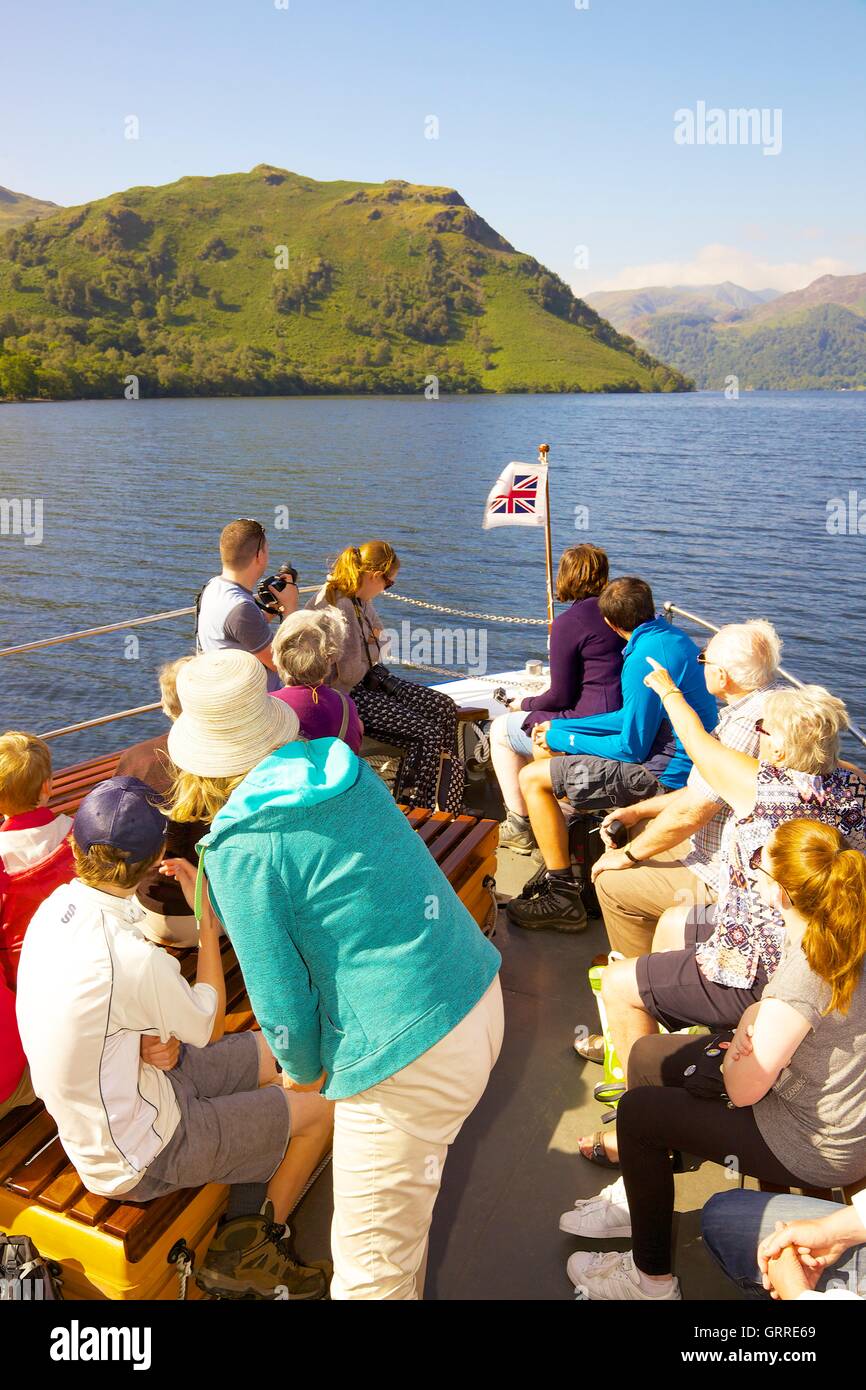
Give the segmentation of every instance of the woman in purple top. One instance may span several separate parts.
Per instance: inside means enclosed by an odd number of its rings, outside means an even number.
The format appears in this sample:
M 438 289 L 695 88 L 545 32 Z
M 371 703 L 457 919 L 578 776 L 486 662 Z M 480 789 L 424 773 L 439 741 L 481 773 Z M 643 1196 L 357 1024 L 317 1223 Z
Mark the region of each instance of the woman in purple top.
M 356 754 L 360 751 L 363 728 L 356 705 L 350 697 L 324 683 L 342 654 L 347 632 L 346 620 L 336 607 L 314 611 L 306 609 L 291 615 L 282 622 L 273 640 L 272 651 L 275 668 L 285 687 L 273 693 L 273 697 L 288 703 L 298 716 L 302 735 L 308 739 L 340 736 Z
M 608 582 L 608 557 L 604 551 L 587 543 L 565 550 L 559 562 L 555 595 L 559 602 L 571 601 L 571 606 L 554 620 L 550 635 L 550 688 L 536 696 L 511 703 L 512 712 L 494 720 L 491 730 L 491 754 L 508 815 L 500 831 L 499 845 L 523 853 L 530 853 L 535 844 L 518 778 L 521 768 L 532 759 L 531 730 L 536 723 L 563 718 L 575 718 L 618 710 L 622 703 L 620 679 L 624 641 L 600 616 L 597 597 Z

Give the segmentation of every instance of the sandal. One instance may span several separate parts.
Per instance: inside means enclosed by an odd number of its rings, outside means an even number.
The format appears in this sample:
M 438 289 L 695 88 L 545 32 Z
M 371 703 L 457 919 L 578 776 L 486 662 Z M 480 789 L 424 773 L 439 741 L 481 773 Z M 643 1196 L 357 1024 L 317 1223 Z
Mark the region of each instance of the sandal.
M 574 1050 L 581 1057 L 586 1060 L 603 1065 L 605 1056 L 605 1044 L 603 1036 L 599 1034 L 591 1034 L 585 1037 L 576 1038 L 574 1044 Z
M 579 1141 L 578 1154 L 584 1159 L 604 1168 L 613 1169 L 618 1169 L 620 1165 L 618 1160 L 613 1160 L 608 1156 L 604 1142 L 605 1133 L 611 1131 L 597 1130 L 592 1137 L 592 1146 L 590 1152 L 585 1152 Z
M 593 1097 L 598 1102 L 615 1106 L 624 1094 L 627 1088 L 623 1083 L 603 1081 L 593 1086 Z

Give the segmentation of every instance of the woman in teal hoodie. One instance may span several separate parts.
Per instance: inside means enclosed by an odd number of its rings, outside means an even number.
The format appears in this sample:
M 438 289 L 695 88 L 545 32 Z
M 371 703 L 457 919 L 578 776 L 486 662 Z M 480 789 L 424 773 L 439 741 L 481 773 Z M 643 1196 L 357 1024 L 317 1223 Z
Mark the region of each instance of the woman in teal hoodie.
M 421 1297 L 429 1226 L 449 1145 L 482 1095 L 501 1046 L 503 1023 L 498 952 L 483 935 L 376 774 L 339 739 L 299 740 L 290 708 L 268 698 L 264 667 L 247 653 L 223 651 L 200 656 L 184 668 L 177 685 L 182 711 L 169 736 L 169 754 L 179 770 L 171 816 L 183 820 L 206 810 L 213 827 L 200 843 L 199 894 L 204 887 L 236 950 L 255 1015 L 290 1087 L 319 1090 L 335 1102 L 333 1260 L 333 1299 L 409 1299 Z

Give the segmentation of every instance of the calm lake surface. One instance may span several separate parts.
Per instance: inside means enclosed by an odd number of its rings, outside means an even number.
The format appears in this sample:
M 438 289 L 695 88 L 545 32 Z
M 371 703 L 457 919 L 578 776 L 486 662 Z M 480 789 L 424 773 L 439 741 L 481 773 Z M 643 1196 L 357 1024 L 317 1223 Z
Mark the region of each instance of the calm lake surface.
M 821 681 L 846 700 L 853 718 L 866 725 L 866 615 L 863 602 L 866 535 L 829 533 L 828 502 L 866 494 L 866 393 L 754 393 L 730 402 L 715 393 L 678 396 L 531 396 L 424 399 L 411 398 L 269 399 L 41 404 L 0 406 L 0 499 L 43 499 L 43 539 L 29 546 L 21 534 L 0 534 L 0 647 L 188 605 L 203 582 L 219 569 L 217 538 L 225 521 L 255 515 L 269 527 L 273 561 L 292 560 L 306 583 L 320 580 L 329 558 L 345 545 L 380 536 L 392 541 L 403 562 L 396 592 L 489 613 L 545 616 L 543 532 L 539 529 L 480 530 L 484 501 L 502 466 L 513 458 L 533 463 L 539 442 L 550 442 L 554 552 L 588 539 L 608 550 L 613 574 L 638 574 L 651 581 L 658 605 L 668 599 L 717 623 L 766 615 L 785 637 L 784 664 L 802 679 Z M 140 629 L 136 659 L 123 632 L 1 660 L 0 726 L 43 731 L 156 699 L 155 672 L 162 661 L 191 650 L 192 618 Z M 58 767 L 160 732 L 165 723 L 157 714 L 59 739 L 53 746 Z M 492 672 L 545 653 L 544 629 L 487 626 L 487 666 Z M 385 600 L 380 607 L 389 623 L 430 621 L 425 614 Z M 276 508 L 288 508 L 289 531 L 274 530 Z

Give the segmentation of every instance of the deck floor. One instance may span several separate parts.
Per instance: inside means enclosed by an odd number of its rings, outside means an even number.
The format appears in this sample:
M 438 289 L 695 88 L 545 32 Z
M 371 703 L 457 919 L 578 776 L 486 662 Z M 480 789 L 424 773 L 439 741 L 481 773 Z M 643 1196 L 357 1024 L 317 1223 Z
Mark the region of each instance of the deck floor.
M 578 1136 L 598 1128 L 604 1109 L 592 1098 L 592 1087 L 602 1076 L 601 1067 L 578 1059 L 571 1046 L 575 1027 L 582 1023 L 597 1031 L 597 1013 L 586 975 L 593 956 L 607 947 L 602 921 L 592 919 L 586 931 L 574 937 L 551 932 L 531 933 L 510 926 L 500 910 L 495 942 L 502 954 L 506 1023 L 504 1047 L 483 1099 L 464 1126 L 449 1156 L 432 1224 L 425 1299 L 433 1300 L 572 1300 L 573 1290 L 565 1271 L 566 1259 L 581 1242 L 558 1231 L 558 1217 L 580 1196 L 591 1196 L 617 1175 L 583 1161 L 577 1154 Z M 700 1241 L 700 1210 L 708 1195 L 727 1186 L 724 1170 L 713 1164 L 677 1176 L 676 1265 L 686 1300 L 736 1299 L 739 1295 L 718 1270 Z M 329 1167 L 295 1215 L 297 1246 L 305 1259 L 326 1255 L 332 1203 Z M 526 859 L 501 851 L 497 886 L 503 894 L 518 891 L 531 866 Z M 628 1248 L 628 1241 L 614 1241 L 589 1248 Z

